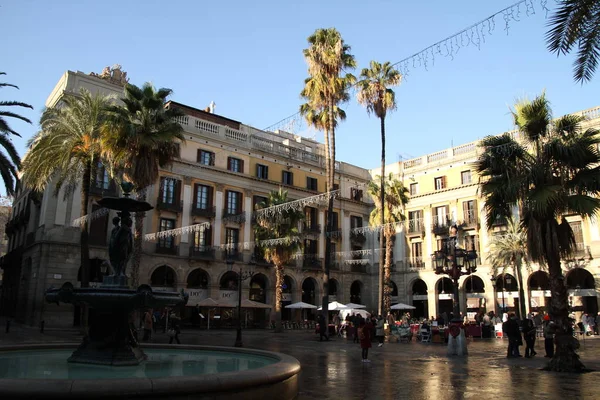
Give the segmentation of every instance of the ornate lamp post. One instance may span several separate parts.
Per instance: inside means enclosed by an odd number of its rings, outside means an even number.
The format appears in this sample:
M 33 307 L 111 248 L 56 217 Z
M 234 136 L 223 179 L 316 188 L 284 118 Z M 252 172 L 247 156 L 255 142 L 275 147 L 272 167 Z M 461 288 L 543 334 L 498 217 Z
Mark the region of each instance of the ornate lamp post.
M 505 277 L 507 276 L 503 274 L 503 308 L 504 308 L 503 312 L 506 312 L 505 302 L 506 286 L 507 284 L 510 288 L 510 286 L 512 282 L 512 278 L 510 277 Z
M 457 235 L 457 227 L 453 225 L 450 229 L 450 236 L 447 243 L 442 250 L 435 251 L 432 255 L 432 259 L 436 274 L 441 275 L 448 275 L 452 280 L 454 284 L 453 297 L 453 310 L 454 318 L 452 322 L 461 324 L 460 313 L 458 281 L 462 275 L 469 275 L 476 272 L 476 266 L 477 254 L 475 250 L 464 250 L 458 246 Z
M 252 277 L 254 273 L 253 266 L 254 265 L 250 264 L 248 270 L 244 271 L 241 266 L 238 272 L 238 295 L 237 318 L 236 338 L 234 346 L 237 347 L 243 347 L 242 335 L 241 318 L 242 289 L 242 282 Z M 228 271 L 233 271 L 233 267 L 235 263 L 232 259 L 228 258 L 226 261 Z

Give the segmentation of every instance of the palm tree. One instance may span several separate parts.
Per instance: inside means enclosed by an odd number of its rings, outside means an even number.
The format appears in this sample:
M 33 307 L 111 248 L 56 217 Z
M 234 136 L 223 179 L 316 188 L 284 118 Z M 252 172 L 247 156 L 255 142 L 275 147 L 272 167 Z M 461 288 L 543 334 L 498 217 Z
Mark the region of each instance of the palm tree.
M 385 258 L 380 256 L 380 262 L 383 267 L 382 280 L 379 285 L 383 287 L 382 296 L 382 308 L 378 311 L 380 315 L 387 315 L 391 306 L 391 269 L 393 245 L 396 232 L 396 223 L 400 222 L 405 220 L 405 216 L 404 209 L 409 200 L 408 195 L 408 191 L 404 186 L 402 182 L 394 178 L 393 174 L 390 173 L 387 179 L 381 179 L 381 176 L 376 176 L 374 181 L 370 181 L 367 189 L 373 199 L 375 206 L 370 215 L 369 222 L 371 226 L 383 225 L 381 243 L 385 245 Z M 384 182 L 385 202 L 381 203 L 381 188 L 377 182 Z M 383 247 L 380 252 L 383 253 Z
M 17 132 L 12 129 L 5 118 L 15 118 L 31 124 L 29 119 L 11 111 L 0 110 L 0 146 L 5 149 L 7 154 L 0 152 L 0 173 L 8 195 L 14 197 L 16 190 L 16 182 L 18 182 L 17 170 L 20 168 L 20 158 L 16 149 L 10 138 L 10 135 L 21 136 Z M 34 108 L 30 105 L 22 102 L 12 101 L 0 101 L 0 107 L 22 107 L 32 109 Z M 5 87 L 12 87 L 18 89 L 16 85 L 0 82 L 0 88 Z M 0 72 L 0 75 L 6 75 L 6 72 Z
M 527 235 L 525 231 L 518 222 L 511 218 L 507 222 L 507 230 L 501 234 L 493 235 L 490 245 L 487 258 L 491 265 L 494 277 L 500 272 L 504 274 L 508 266 L 511 266 L 516 274 L 519 288 L 520 307 L 519 309 L 520 313 L 519 318 L 522 319 L 526 318 L 526 311 L 524 299 L 523 279 L 522 268 L 530 269 L 530 261 L 527 252 Z
M 325 29 L 318 29 L 307 39 L 310 46 L 302 51 L 308 66 L 309 77 L 305 82 L 305 87 L 301 94 L 307 101 L 304 114 L 309 124 L 324 130 L 326 146 L 325 153 L 327 182 L 326 187 L 327 192 L 333 191 L 335 168 L 335 131 L 337 118 L 342 114 L 337 105 L 348 99 L 347 91 L 354 82 L 356 77 L 344 70 L 356 68 L 356 62 L 354 56 L 350 54 L 350 46 L 344 43 L 340 33 L 334 27 Z M 327 237 L 325 253 L 324 294 L 322 304 L 325 317 L 328 323 L 328 295 L 329 276 L 331 257 L 330 251 L 331 243 Z M 327 232 L 331 231 L 331 226 L 333 219 L 333 196 L 329 200 L 327 216 Z
M 55 182 L 54 189 L 55 196 L 64 187 L 66 197 L 79 187 L 81 192 L 81 216 L 88 215 L 90 206 L 89 192 L 92 180 L 92 169 L 98 160 L 101 152 L 99 139 L 102 125 L 106 120 L 106 112 L 111 102 L 111 97 L 98 94 L 92 95 L 87 89 L 81 88 L 78 96 L 68 95 L 63 98 L 61 107 L 55 107 L 44 110 L 40 122 L 41 130 L 28 141 L 29 150 L 23 159 L 21 171 L 24 185 L 35 191 L 43 191 L 50 181 Z M 81 287 L 89 287 L 89 258 L 88 223 L 86 219 L 80 227 L 81 261 Z
M 109 120 L 105 127 L 102 139 L 103 155 L 109 162 L 112 169 L 120 173 L 138 189 L 138 200 L 146 200 L 146 193 L 144 189 L 157 181 L 159 177 L 159 169 L 170 165 L 179 155 L 179 146 L 185 139 L 181 125 L 174 119 L 184 114 L 177 108 L 166 108 L 167 97 L 173 93 L 171 89 L 162 88 L 157 90 L 148 82 L 141 88 L 131 84 L 126 84 L 122 105 L 111 107 Z M 138 211 L 135 215 L 134 246 L 131 274 L 134 288 L 139 284 L 139 268 L 141 259 L 143 231 L 143 220 L 145 213 Z
M 550 28 L 546 34 L 546 40 L 548 49 L 557 55 L 570 53 L 576 47 L 577 55 L 574 64 L 574 79 L 579 82 L 591 81 L 596 69 L 600 53 L 600 31 L 598 27 L 600 19 L 600 0 L 561 0 L 558 8 L 551 17 L 548 25 Z
M 283 211 L 279 214 L 269 218 L 258 218 L 254 227 L 255 241 L 259 243 L 259 247 L 266 261 L 274 264 L 276 277 L 275 284 L 275 313 L 276 321 L 275 332 L 282 332 L 281 316 L 282 306 L 282 289 L 284 278 L 284 266 L 300 248 L 301 244 L 298 227 L 300 221 L 304 219 L 304 214 L 300 211 L 293 209 Z M 282 204 L 288 202 L 288 192 L 281 188 L 277 191 L 271 191 L 266 201 L 256 205 L 257 210 Z M 261 241 L 265 241 L 270 239 L 282 239 L 275 244 L 260 244 Z
M 381 149 L 381 169 L 380 196 L 379 200 L 382 208 L 385 208 L 384 184 L 385 170 L 385 119 L 388 112 L 396 109 L 395 93 L 390 87 L 399 85 L 401 81 L 402 76 L 397 70 L 393 68 L 390 62 L 386 62 L 382 64 L 376 61 L 371 61 L 370 68 L 365 68 L 362 70 L 358 84 L 358 102 L 365 106 L 369 114 L 374 113 L 380 120 L 380 128 L 382 148 Z M 384 298 L 383 293 L 383 266 L 384 262 L 383 253 L 384 246 L 383 241 L 380 244 L 379 277 L 378 313 L 382 315 Z M 380 224 L 384 225 L 384 213 L 380 214 Z
M 515 205 L 519 206 L 521 219 L 520 224 L 527 234 L 527 250 L 532 261 L 548 266 L 552 296 L 550 310 L 551 316 L 556 323 L 556 353 L 547 368 L 557 371 L 580 371 L 584 368 L 575 351 L 579 344 L 572 336 L 572 325 L 568 315 L 568 300 L 561 267 L 561 257 L 569 256 L 575 248 L 574 236 L 570 226 L 563 216 L 567 214 L 578 214 L 585 218 L 597 215 L 600 210 L 600 180 L 600 155 L 596 149 L 600 139 L 596 129 L 582 130 L 580 125 L 584 118 L 580 116 L 569 115 L 552 122 L 550 106 L 544 94 L 531 101 L 522 101 L 516 104 L 513 117 L 522 139 L 518 140 L 508 133 L 496 137 L 488 136 L 482 142 L 483 152 L 476 163 L 476 169 L 480 174 L 480 191 L 486 202 L 485 209 L 488 228 L 499 218 L 510 217 L 510 206 Z

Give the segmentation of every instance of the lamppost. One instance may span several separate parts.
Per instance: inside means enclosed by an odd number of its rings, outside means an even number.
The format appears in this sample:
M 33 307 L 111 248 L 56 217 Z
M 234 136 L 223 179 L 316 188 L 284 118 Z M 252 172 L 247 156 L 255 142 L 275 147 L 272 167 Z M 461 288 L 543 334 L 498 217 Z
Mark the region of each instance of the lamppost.
M 441 275 L 448 275 L 452 280 L 454 284 L 453 293 L 453 310 L 454 318 L 452 322 L 461 324 L 460 314 L 459 295 L 458 282 L 461 276 L 465 275 L 469 275 L 476 272 L 476 266 L 477 254 L 475 250 L 464 250 L 458 246 L 457 235 L 457 226 L 451 226 L 449 238 L 442 250 L 435 251 L 432 255 L 432 259 L 436 274 Z
M 238 274 L 238 295 L 237 318 L 236 338 L 234 346 L 237 347 L 243 347 L 242 337 L 241 316 L 242 292 L 242 282 L 252 277 L 254 273 L 252 264 L 249 264 L 249 267 L 247 271 L 243 271 L 241 265 Z M 230 257 L 226 261 L 228 271 L 233 271 L 233 267 L 235 263 Z

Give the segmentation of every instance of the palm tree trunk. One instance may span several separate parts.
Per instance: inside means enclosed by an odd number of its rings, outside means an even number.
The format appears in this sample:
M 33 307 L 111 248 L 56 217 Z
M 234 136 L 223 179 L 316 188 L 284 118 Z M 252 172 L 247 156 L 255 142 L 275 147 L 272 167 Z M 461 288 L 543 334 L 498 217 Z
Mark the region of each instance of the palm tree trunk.
M 81 213 L 84 217 L 86 214 L 88 218 L 84 219 L 80 229 L 80 253 L 81 275 L 81 288 L 89 288 L 90 274 L 89 239 L 87 219 L 91 219 L 89 211 L 89 191 L 91 183 L 91 162 L 88 162 L 85 167 L 82 178 L 81 199 Z M 86 338 L 89 333 L 88 329 L 89 309 L 86 304 L 82 304 L 80 309 L 81 315 L 81 325 L 82 333 Z
M 139 286 L 139 273 L 142 253 L 143 233 L 143 224 L 145 215 L 145 212 L 135 212 L 135 224 L 133 244 L 133 249 L 131 275 L 131 286 L 135 288 Z M 138 200 L 142 201 L 146 201 L 146 193 L 141 193 L 143 194 L 138 195 Z
M 392 240 L 395 233 L 395 228 L 390 228 L 386 230 L 386 253 L 384 274 L 383 309 L 383 313 L 380 313 L 380 315 L 385 316 L 389 313 L 391 305 L 391 289 L 390 285 L 391 277 L 391 264 L 392 258 L 393 240 Z
M 333 216 L 333 197 L 330 197 L 328 203 L 325 240 L 325 263 L 323 281 L 322 311 L 327 330 L 329 322 L 328 304 L 329 302 L 329 285 L 331 254 L 331 243 L 330 238 L 327 233 L 331 231 Z M 326 191 L 329 192 L 333 189 L 335 157 L 334 159 L 335 149 L 329 149 L 328 153 L 329 161 L 326 166 L 326 172 L 327 178 Z M 331 135 L 331 147 L 333 147 L 335 143 L 335 138 L 334 115 L 333 109 L 334 103 L 333 99 L 329 100 L 328 121 L 329 134 Z
M 519 289 L 519 300 L 520 298 L 519 305 L 519 319 L 523 321 L 526 317 L 525 294 L 524 296 L 523 281 L 521 267 L 522 265 L 520 261 L 515 262 L 515 272 L 516 272 Z
M 284 282 L 284 269 L 282 265 L 276 265 L 275 268 L 276 277 L 275 298 L 275 332 L 279 333 L 283 332 L 282 323 L 282 286 Z
M 384 300 L 384 263 L 385 265 L 384 256 L 384 233 L 383 226 L 385 223 L 385 121 L 383 115 L 380 119 L 381 129 L 381 141 L 382 145 L 381 156 L 381 170 L 380 193 L 381 212 L 380 215 L 380 224 L 382 229 L 379 236 L 380 238 L 379 273 L 378 308 L 378 314 L 383 316 Z
M 546 240 L 546 258 L 549 269 L 551 293 L 550 311 L 550 315 L 555 324 L 555 349 L 554 356 L 545 369 L 552 371 L 565 372 L 581 372 L 585 370 L 585 366 L 582 364 L 576 351 L 579 347 L 579 341 L 571 335 L 573 331 L 572 322 L 568 316 L 568 299 L 567 290 L 564 284 L 564 278 L 562 272 L 558 250 L 553 246 L 551 240 Z

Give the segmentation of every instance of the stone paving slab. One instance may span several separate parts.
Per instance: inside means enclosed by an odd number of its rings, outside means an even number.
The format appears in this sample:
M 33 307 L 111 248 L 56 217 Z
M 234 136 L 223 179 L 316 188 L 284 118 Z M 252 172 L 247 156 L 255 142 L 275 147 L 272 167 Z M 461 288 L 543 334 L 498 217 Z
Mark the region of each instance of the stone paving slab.
M 244 347 L 281 352 L 297 358 L 302 364 L 299 399 L 436 399 L 441 397 L 447 399 L 562 399 L 600 399 L 600 372 L 581 374 L 550 373 L 540 370 L 547 360 L 543 356 L 543 341 L 536 342 L 538 357 L 510 359 L 505 358 L 507 341 L 502 339 L 475 339 L 468 342 L 469 356 L 465 358 L 447 357 L 445 345 L 430 343 L 386 343 L 380 349 L 375 342 L 369 352 L 370 363 L 362 363 L 360 346 L 345 339 L 337 338 L 319 343 L 318 335 L 305 331 L 286 331 L 280 335 L 268 330 L 243 330 Z M 78 341 L 80 337 L 76 331 L 53 331 L 42 334 L 37 330 L 23 327 L 16 327 L 8 334 L 0 330 L 0 345 L 26 343 Z M 180 336 L 182 343 L 227 346 L 233 345 L 235 338 L 235 330 L 199 330 L 185 329 Z M 586 338 L 579 353 L 585 366 L 600 371 L 600 338 Z M 168 343 L 169 338 L 164 333 L 156 333 L 150 341 L 157 343 Z

